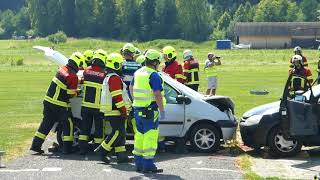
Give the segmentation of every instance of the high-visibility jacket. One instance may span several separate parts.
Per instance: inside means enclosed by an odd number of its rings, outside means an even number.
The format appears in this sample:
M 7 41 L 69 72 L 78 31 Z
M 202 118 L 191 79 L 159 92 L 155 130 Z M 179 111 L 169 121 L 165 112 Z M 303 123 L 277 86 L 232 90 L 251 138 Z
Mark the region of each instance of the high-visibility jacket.
M 196 60 L 192 59 L 190 60 L 188 60 L 184 61 L 184 75 L 186 78 L 185 84 L 189 85 L 198 84 L 199 84 L 199 64 Z
M 119 116 L 123 114 L 127 113 L 127 109 L 131 107 L 131 102 L 127 93 L 126 86 L 126 85 L 122 80 L 120 76 L 115 73 L 108 73 L 105 78 L 103 82 L 102 89 L 101 98 L 100 111 L 104 113 L 106 117 L 107 116 Z
M 308 83 L 302 78 L 295 76 L 292 79 L 291 86 L 294 91 L 303 90 L 307 90 L 308 88 Z M 293 68 L 289 70 L 289 74 L 298 75 L 304 77 L 306 77 L 308 81 L 312 80 L 312 73 L 310 69 L 306 67 L 301 68 L 300 70 Z
M 133 93 L 133 106 L 136 107 L 147 107 L 151 105 L 151 103 L 155 102 L 155 98 L 154 93 L 150 85 L 150 77 L 152 73 L 157 73 L 157 71 L 146 66 L 142 67 L 142 68 L 135 72 L 134 78 Z M 165 105 L 164 92 L 162 89 L 163 101 L 163 105 Z M 163 86 L 163 79 L 162 81 L 162 88 Z
M 52 104 L 53 104 L 64 107 L 69 107 L 69 99 L 77 94 L 78 76 L 77 78 L 76 72 L 73 68 L 67 65 L 60 68 L 53 79 L 52 80 L 45 97 L 44 100 Z
M 83 97 L 82 106 L 84 107 L 96 109 L 100 109 L 100 103 L 102 84 L 106 74 L 105 73 L 104 68 L 100 67 L 101 66 L 92 65 L 85 69 L 83 73 L 84 82 L 83 83 L 84 90 Z
M 206 62 L 205 72 L 207 77 L 216 77 L 218 74 L 216 65 L 210 66 L 207 65 L 215 62 Z M 208 59 L 207 61 L 209 61 Z
M 178 62 L 177 60 L 173 60 L 175 61 L 167 62 L 165 64 L 165 68 L 164 66 L 163 72 L 164 72 L 170 75 L 170 77 L 171 77 L 181 83 L 184 83 L 185 79 L 186 79 L 184 75 L 183 76 L 183 71 L 182 67 Z

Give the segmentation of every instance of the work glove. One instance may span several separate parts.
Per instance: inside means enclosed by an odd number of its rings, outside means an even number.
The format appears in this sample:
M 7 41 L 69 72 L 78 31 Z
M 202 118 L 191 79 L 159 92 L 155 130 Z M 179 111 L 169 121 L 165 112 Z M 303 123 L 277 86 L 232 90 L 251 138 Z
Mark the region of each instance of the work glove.
M 165 112 L 163 111 L 161 112 L 160 113 L 160 120 L 165 120 Z

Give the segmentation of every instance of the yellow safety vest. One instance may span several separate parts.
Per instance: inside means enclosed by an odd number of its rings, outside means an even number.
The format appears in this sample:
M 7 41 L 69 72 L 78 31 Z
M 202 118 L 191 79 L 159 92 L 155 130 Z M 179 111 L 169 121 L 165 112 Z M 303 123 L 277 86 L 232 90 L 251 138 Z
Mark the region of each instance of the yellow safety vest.
M 133 106 L 136 107 L 148 107 L 153 102 L 155 102 L 155 98 L 154 93 L 150 85 L 150 77 L 152 73 L 156 72 L 158 72 L 148 67 L 144 66 L 135 72 L 134 77 L 133 96 Z M 164 91 L 162 91 L 163 99 L 163 105 L 165 105 Z M 164 84 L 162 79 L 162 81 L 162 87 Z
M 206 76 L 209 77 L 214 77 L 218 75 L 217 69 L 216 65 L 213 66 L 205 68 Z

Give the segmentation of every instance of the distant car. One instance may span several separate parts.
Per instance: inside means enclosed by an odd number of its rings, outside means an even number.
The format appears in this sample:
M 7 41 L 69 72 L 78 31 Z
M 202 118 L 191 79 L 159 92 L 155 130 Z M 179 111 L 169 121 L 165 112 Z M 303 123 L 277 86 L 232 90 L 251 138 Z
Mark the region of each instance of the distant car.
M 278 101 L 256 107 L 244 113 L 240 121 L 240 130 L 242 139 L 245 145 L 257 149 L 263 146 L 267 146 L 275 154 L 282 156 L 293 156 L 301 150 L 302 145 L 309 146 L 316 146 L 320 145 L 319 123 L 320 119 L 320 106 L 319 102 L 320 94 L 320 85 L 315 86 L 305 91 L 290 92 L 289 87 L 293 76 L 289 76 L 280 102 Z
M 237 126 L 237 122 L 234 113 L 234 104 L 229 97 L 221 96 L 206 97 L 182 84 L 163 73 L 161 73 L 164 83 L 164 90 L 167 103 L 165 107 L 166 115 L 166 119 L 159 122 L 160 135 L 172 139 L 179 137 L 185 137 L 196 151 L 203 152 L 212 152 L 218 150 L 220 143 L 224 140 L 231 140 L 235 134 Z M 45 55 L 52 61 L 56 61 L 56 63 L 62 65 L 66 64 L 67 60 L 62 54 L 52 49 L 37 46 L 36 48 L 45 52 Z M 75 118 L 81 119 L 80 111 L 82 99 L 81 97 L 76 97 L 71 99 L 71 103 L 72 113 Z M 82 72 L 80 70 L 77 76 L 82 76 Z

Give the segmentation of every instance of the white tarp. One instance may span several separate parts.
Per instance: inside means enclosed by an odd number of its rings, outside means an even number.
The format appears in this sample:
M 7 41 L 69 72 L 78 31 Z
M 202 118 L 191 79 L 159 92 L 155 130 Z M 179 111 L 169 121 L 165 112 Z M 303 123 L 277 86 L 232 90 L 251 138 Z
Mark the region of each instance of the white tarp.
M 63 66 L 67 64 L 68 60 L 68 58 L 64 56 L 64 55 L 59 52 L 52 49 L 52 48 L 41 46 L 33 46 L 34 49 L 37 49 L 43 51 L 45 53 L 45 57 L 51 61 L 58 64 L 59 66 Z

